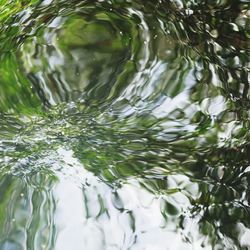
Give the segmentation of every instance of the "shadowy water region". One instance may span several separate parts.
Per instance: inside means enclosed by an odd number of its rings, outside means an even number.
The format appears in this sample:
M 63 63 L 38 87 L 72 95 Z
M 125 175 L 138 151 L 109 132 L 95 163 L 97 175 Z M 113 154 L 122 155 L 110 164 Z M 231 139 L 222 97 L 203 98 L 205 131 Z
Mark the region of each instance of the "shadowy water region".
M 114 249 L 148 250 L 203 249 L 250 249 L 250 91 L 249 86 L 250 12 L 248 0 L 171 0 L 167 1 L 117 0 L 104 1 L 54 0 L 0 0 L 0 250 L 45 249 L 51 250 Z

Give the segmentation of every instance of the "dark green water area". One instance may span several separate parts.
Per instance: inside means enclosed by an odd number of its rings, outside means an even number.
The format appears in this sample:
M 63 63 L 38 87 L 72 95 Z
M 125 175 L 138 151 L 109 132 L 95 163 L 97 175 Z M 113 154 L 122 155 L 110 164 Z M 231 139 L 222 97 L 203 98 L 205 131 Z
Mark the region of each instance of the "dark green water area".
M 30 0 L 0 0 L 0 250 L 203 250 L 245 250 L 250 249 L 250 90 L 249 86 L 250 54 L 250 4 L 248 0 L 162 0 L 156 1 L 134 0 Z

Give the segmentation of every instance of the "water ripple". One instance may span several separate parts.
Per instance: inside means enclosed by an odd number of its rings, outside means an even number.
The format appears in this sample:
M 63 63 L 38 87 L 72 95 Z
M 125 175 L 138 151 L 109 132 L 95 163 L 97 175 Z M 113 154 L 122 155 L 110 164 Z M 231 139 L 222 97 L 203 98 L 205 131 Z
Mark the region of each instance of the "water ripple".
M 249 12 L 246 1 L 207 1 L 205 5 L 200 1 L 156 1 L 152 2 L 132 1 L 29 1 L 29 3 L 13 0 L 0 3 L 0 222 L 0 248 L 5 249 L 149 249 L 174 249 L 242 249 L 249 246 L 249 153 L 249 126 L 249 33 L 247 27 Z

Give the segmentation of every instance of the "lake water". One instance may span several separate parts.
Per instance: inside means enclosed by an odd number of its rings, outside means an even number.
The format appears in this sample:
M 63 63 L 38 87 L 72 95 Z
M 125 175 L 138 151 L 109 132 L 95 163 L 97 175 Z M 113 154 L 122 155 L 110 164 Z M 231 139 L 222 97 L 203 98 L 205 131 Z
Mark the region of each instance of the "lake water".
M 250 90 L 249 86 L 250 52 L 250 13 L 248 0 L 189 0 L 153 1 L 109 0 L 90 1 L 68 0 L 47 0 L 43 1 L 1 0 L 0 5 L 0 250 L 102 250 L 121 250 L 250 249 Z

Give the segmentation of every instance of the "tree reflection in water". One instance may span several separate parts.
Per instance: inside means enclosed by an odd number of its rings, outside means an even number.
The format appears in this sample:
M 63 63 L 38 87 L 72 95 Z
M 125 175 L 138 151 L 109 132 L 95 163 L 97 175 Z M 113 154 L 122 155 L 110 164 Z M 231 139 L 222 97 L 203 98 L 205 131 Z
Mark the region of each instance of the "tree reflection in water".
M 9 10 L 3 11 L 7 3 L 2 3 L 0 9 L 0 58 L 0 162 L 1 166 L 0 211 L 0 235 L 1 249 L 121 249 L 201 249 L 242 249 L 249 247 L 249 154 L 249 66 L 248 15 L 247 4 L 243 1 L 204 1 L 158 1 L 145 3 L 139 0 L 132 3 L 125 1 L 100 2 L 96 1 L 75 1 L 45 2 L 33 1 L 27 4 L 12 0 Z

